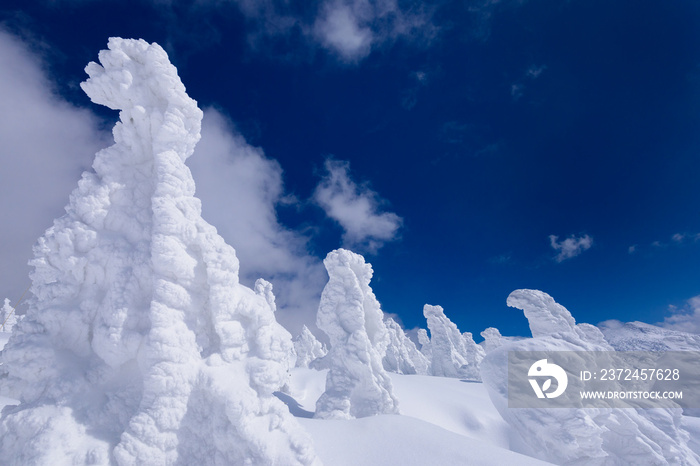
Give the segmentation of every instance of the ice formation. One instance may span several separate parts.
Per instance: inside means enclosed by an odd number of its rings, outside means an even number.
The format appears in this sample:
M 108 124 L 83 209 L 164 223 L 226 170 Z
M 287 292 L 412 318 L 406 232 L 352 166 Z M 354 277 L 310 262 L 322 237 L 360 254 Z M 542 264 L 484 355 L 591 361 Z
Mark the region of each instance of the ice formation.
M 488 353 L 495 349 L 499 347 L 503 344 L 501 332 L 498 329 L 493 327 L 489 327 L 484 330 L 480 334 L 484 339 L 481 345 L 486 353 Z
M 3 306 L 0 312 L 0 332 L 11 333 L 18 320 L 14 307 L 10 304 L 10 300 L 7 298 L 5 298 Z
M 383 361 L 383 365 L 386 371 L 401 374 L 412 374 L 427 375 L 429 367 L 428 361 L 424 355 L 417 349 L 415 344 L 407 337 L 404 331 L 398 323 L 392 317 L 387 317 L 385 321 L 389 335 L 389 343 Z
M 295 367 L 303 367 L 308 368 L 313 361 L 326 355 L 327 351 L 323 344 L 313 335 L 306 325 L 304 325 L 300 334 L 293 340 L 296 357 Z
M 442 306 L 434 306 L 426 304 L 423 312 L 426 319 L 431 335 L 429 347 L 431 356 L 430 363 L 431 375 L 437 376 L 461 378 L 476 381 L 481 381 L 479 365 L 484 356 L 484 350 L 474 342 L 470 333 L 468 341 L 457 327 L 445 314 Z
M 184 163 L 200 137 L 201 111 L 187 93 L 162 47 L 139 40 L 111 39 L 109 49 L 99 53 L 100 65 L 93 62 L 85 68 L 90 78 L 81 85 L 92 101 L 120 111 L 120 119 L 113 131 L 115 144 L 96 155 L 92 172 L 84 173 L 61 218 L 39 239 L 34 251 L 31 301 L 25 318 L 2 352 L 2 393 L 20 399 L 22 404 L 3 411 L 0 426 L 0 457 L 15 464 L 315 464 L 317 460 L 309 437 L 273 393 L 286 381 L 285 359 L 291 350 L 291 336 L 275 320 L 271 290 L 261 281 L 254 291 L 239 284 L 236 253 L 200 215 L 201 207 L 189 169 Z
M 508 408 L 508 351 L 614 351 L 598 328 L 588 324 L 576 324 L 570 312 L 547 294 L 536 290 L 515 290 L 508 298 L 507 305 L 523 310 L 529 322 L 533 338 L 507 343 L 489 353 L 482 363 L 482 377 L 494 404 L 503 418 L 509 423 L 516 433 L 512 446 L 516 451 L 561 465 L 620 465 L 659 464 L 700 465 L 700 457 L 688 447 L 689 435 L 681 426 L 681 409 L 669 409 L 551 408 Z
M 328 419 L 349 419 L 381 414 L 398 413 L 398 401 L 393 394 L 391 381 L 381 364 L 389 339 L 380 305 L 369 285 L 373 273 L 371 265 L 366 263 L 363 257 L 345 249 L 339 249 L 329 253 L 323 261 L 330 279 L 323 291 L 317 316 L 317 327 L 327 334 L 330 340 L 330 349 L 326 358 L 329 369 L 326 382 L 326 390 L 317 401 L 315 417 Z

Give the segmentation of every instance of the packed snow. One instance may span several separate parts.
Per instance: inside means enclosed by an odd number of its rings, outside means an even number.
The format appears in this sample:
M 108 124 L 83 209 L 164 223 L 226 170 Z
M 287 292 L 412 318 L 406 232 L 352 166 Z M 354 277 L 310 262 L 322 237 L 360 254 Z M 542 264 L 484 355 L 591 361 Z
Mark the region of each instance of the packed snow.
M 97 153 L 91 171 L 85 173 L 69 199 L 65 215 L 55 220 L 34 248 L 31 294 L 26 315 L 18 317 L 7 299 L 0 312 L 4 326 L 0 331 L 0 464 L 187 465 L 402 465 L 406 464 L 523 465 L 700 465 L 700 419 L 678 409 L 516 409 L 508 407 L 507 359 L 509 351 L 577 350 L 598 351 L 699 351 L 700 337 L 640 323 L 605 322 L 598 327 L 576 322 L 571 313 L 545 292 L 516 289 L 506 303 L 526 314 L 533 338 L 502 336 L 496 328 L 486 328 L 478 345 L 469 332 L 462 333 L 440 306 L 424 305 L 427 329 L 417 329 L 418 346 L 392 317 L 385 315 L 371 287 L 372 267 L 361 255 L 341 248 L 329 253 L 324 261 L 329 278 L 321 296 L 313 333 L 306 325 L 294 339 L 277 321 L 274 285 L 260 277 L 251 290 L 239 282 L 237 254 L 202 217 L 193 179 L 185 163 L 200 138 L 201 111 L 189 96 L 162 47 L 142 41 L 112 38 L 97 62 L 87 65 L 88 80 L 81 85 L 92 101 L 121 112 L 113 132 L 115 144 Z

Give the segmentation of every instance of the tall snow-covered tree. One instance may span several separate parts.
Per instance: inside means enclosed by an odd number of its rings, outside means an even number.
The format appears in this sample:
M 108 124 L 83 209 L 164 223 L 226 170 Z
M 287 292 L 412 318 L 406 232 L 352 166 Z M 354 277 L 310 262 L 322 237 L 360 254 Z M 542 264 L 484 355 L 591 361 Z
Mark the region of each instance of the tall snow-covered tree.
M 201 216 L 201 203 L 194 195 L 196 186 L 185 163 L 200 138 L 201 111 L 187 93 L 165 51 L 158 44 L 112 38 L 97 62 L 87 65 L 88 80 L 81 85 L 92 101 L 121 112 L 113 132 L 115 144 L 97 153 L 92 172 L 84 173 L 62 216 L 40 238 L 34 251 L 31 299 L 25 321 L 2 353 L 2 388 L 22 404 L 3 411 L 0 426 L 0 457 L 22 464 L 314 464 L 317 460 L 309 438 L 273 393 L 285 382 L 287 368 L 282 362 L 291 351 L 291 336 L 275 320 L 271 291 L 261 281 L 258 293 L 239 283 L 236 253 Z
M 364 257 L 344 249 L 339 249 L 329 253 L 323 261 L 329 275 L 329 281 L 323 290 L 317 317 L 317 327 L 328 335 L 330 342 L 329 352 L 325 359 L 329 369 L 326 382 L 326 389 L 317 402 L 315 417 L 329 419 L 347 419 L 378 414 L 398 413 L 398 401 L 394 395 L 391 382 L 381 363 L 389 340 L 380 305 L 369 285 L 373 272 L 370 264 L 365 263 Z
M 415 343 L 408 338 L 399 324 L 392 317 L 386 317 L 385 322 L 389 335 L 389 343 L 383 361 L 384 368 L 388 371 L 401 374 L 411 374 L 428 375 L 428 361 L 424 355 L 417 349 Z
M 480 376 L 479 365 L 484 355 L 483 349 L 475 344 L 470 333 L 468 341 L 457 327 L 445 314 L 442 306 L 434 306 L 426 304 L 424 308 L 424 312 L 430 332 L 431 374 L 437 376 L 461 378 L 477 381 L 481 380 Z

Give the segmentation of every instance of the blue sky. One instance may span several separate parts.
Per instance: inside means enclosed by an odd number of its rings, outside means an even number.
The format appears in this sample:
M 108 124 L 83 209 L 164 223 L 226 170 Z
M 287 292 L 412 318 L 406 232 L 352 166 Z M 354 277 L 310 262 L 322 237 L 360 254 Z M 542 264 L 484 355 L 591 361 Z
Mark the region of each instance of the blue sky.
M 4 0 L 0 5 L 0 187 L 4 224 L 2 292 L 14 302 L 28 285 L 26 262 L 31 244 L 61 211 L 67 196 L 96 150 L 108 144 L 115 113 L 91 103 L 79 88 L 85 66 L 106 46 L 108 36 L 141 38 L 164 46 L 191 95 L 206 111 L 203 140 L 190 162 L 206 217 L 239 252 L 244 279 L 271 278 L 286 305 L 279 319 L 291 327 L 313 318 L 314 302 L 325 279 L 320 262 L 327 252 L 342 245 L 364 254 L 376 271 L 372 286 L 386 313 L 398 314 L 406 328 L 423 327 L 422 304 L 440 304 L 463 331 L 478 332 L 493 325 L 505 335 L 528 334 L 525 317 L 505 305 L 506 296 L 516 288 L 536 288 L 548 292 L 581 322 L 597 323 L 609 319 L 663 322 L 677 328 L 700 332 L 700 247 L 700 130 L 700 4 L 692 1 L 499 0 L 420 2 L 329 0 L 319 2 L 223 0 L 177 1 Z

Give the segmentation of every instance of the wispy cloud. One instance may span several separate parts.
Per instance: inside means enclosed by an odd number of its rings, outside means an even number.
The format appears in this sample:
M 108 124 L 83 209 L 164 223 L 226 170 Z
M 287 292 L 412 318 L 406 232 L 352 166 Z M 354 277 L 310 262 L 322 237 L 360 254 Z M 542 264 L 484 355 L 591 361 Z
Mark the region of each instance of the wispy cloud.
M 700 295 L 690 298 L 682 307 L 673 306 L 669 306 L 670 316 L 666 317 L 664 321 L 656 324 L 662 327 L 684 332 L 700 334 Z
M 526 82 L 537 80 L 547 68 L 545 65 L 531 65 L 525 72 L 521 78 L 517 81 L 511 85 L 511 96 L 515 101 L 519 100 L 524 94 L 527 86 Z
M 327 159 L 325 163 L 326 173 L 314 192 L 313 199 L 325 211 L 328 216 L 338 222 L 344 231 L 343 238 L 344 245 L 348 247 L 359 247 L 374 253 L 386 242 L 396 239 L 402 223 L 401 217 L 394 213 L 380 211 L 385 201 L 365 184 L 359 185 L 350 178 L 348 162 Z
M 0 29 L 0 133 L 0 147 L 2 155 L 0 174 L 0 216 L 3 220 L 0 271 L 0 299 L 6 296 L 15 301 L 29 283 L 27 262 L 32 255 L 31 248 L 34 242 L 51 224 L 51 220 L 62 215 L 70 193 L 76 185 L 82 171 L 87 170 L 96 151 L 110 144 L 111 138 L 109 134 L 98 129 L 101 123 L 89 112 L 69 104 L 54 92 L 55 87 L 44 73 L 42 61 L 23 43 L 14 36 Z
M 235 0 L 242 12 L 248 20 L 249 28 L 248 34 L 249 42 L 254 48 L 264 48 L 271 41 L 302 41 L 307 45 L 324 49 L 346 64 L 355 64 L 365 58 L 374 50 L 391 44 L 400 39 L 420 44 L 427 44 L 436 36 L 437 28 L 431 23 L 432 9 L 420 2 L 405 6 L 399 4 L 398 0 L 327 0 L 317 3 L 298 1 L 273 1 Z
M 558 236 L 554 235 L 550 235 L 549 238 L 551 247 L 559 253 L 554 258 L 555 261 L 559 262 L 576 257 L 585 251 L 591 248 L 594 239 L 587 234 L 580 237 L 573 235 L 566 239 L 558 242 Z

